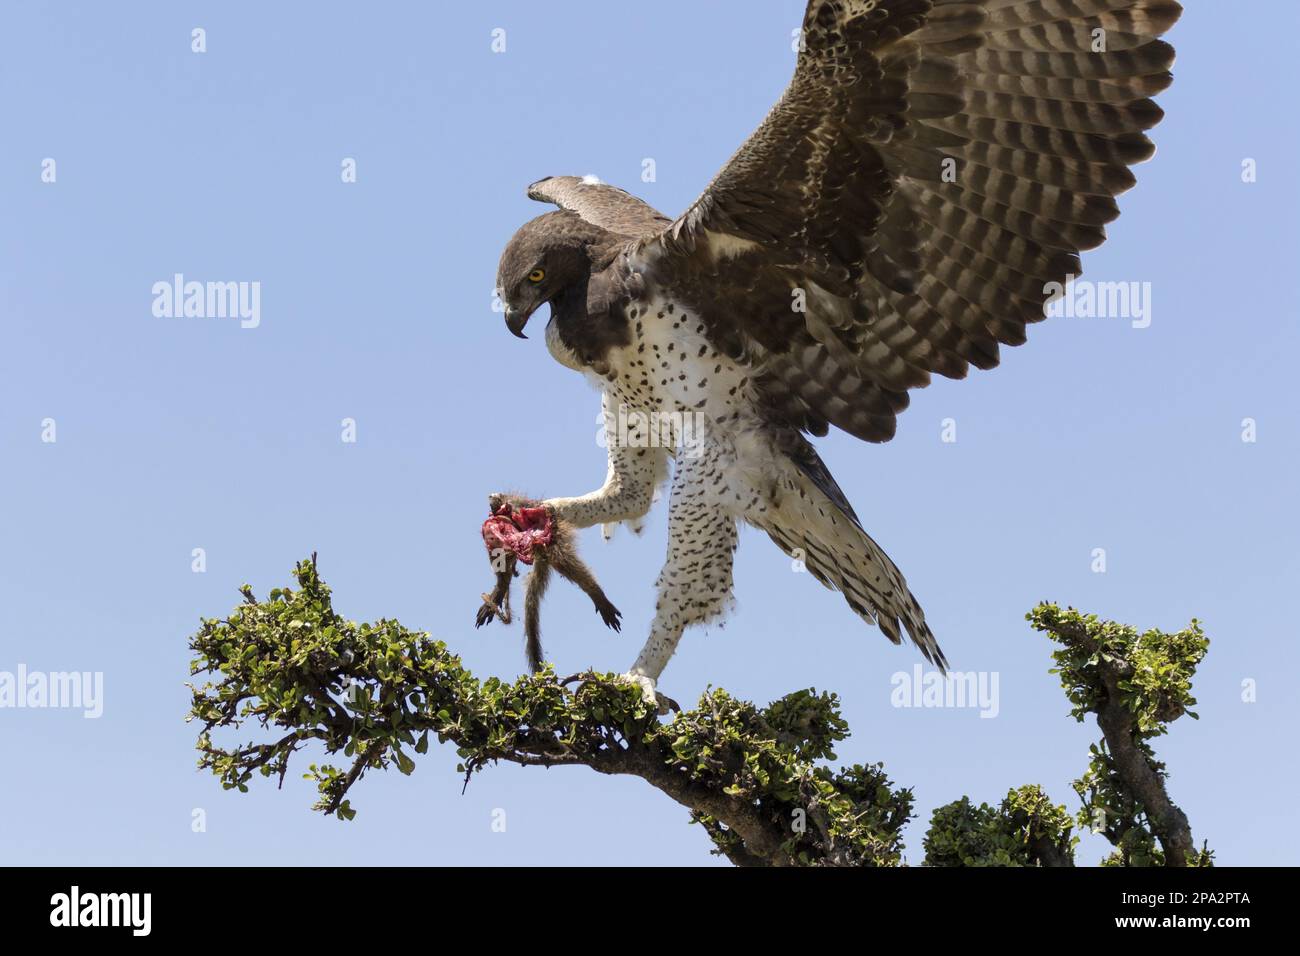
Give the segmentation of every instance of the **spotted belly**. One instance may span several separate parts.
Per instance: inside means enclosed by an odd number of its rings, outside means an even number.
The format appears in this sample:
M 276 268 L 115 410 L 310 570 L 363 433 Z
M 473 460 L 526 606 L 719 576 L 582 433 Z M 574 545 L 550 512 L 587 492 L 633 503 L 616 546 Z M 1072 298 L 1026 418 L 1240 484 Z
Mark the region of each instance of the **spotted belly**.
M 738 365 L 718 350 L 708 341 L 702 320 L 668 300 L 653 300 L 628 307 L 627 317 L 632 333 L 629 345 L 612 351 L 609 357 L 610 374 L 607 385 L 621 402 L 632 408 L 694 416 L 717 425 L 744 419 L 751 405 L 746 394 L 751 370 Z

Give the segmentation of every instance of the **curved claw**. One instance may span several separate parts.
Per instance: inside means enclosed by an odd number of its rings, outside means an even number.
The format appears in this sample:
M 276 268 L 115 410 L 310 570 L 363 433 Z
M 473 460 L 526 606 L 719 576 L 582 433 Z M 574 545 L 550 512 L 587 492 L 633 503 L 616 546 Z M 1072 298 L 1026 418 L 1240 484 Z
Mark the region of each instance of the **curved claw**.
M 677 702 L 657 691 L 655 680 L 643 674 L 626 673 L 619 676 L 619 680 L 634 684 L 640 688 L 642 697 L 646 704 L 654 708 L 660 716 L 666 716 L 670 711 L 680 713 L 681 709 Z

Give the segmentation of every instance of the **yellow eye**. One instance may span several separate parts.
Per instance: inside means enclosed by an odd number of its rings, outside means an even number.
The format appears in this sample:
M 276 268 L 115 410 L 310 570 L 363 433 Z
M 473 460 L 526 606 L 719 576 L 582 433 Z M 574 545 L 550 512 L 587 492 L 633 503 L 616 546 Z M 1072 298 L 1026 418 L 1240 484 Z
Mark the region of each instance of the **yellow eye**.
M 539 268 L 531 271 L 528 276 L 529 281 L 535 283 L 541 282 L 545 277 L 545 271 Z

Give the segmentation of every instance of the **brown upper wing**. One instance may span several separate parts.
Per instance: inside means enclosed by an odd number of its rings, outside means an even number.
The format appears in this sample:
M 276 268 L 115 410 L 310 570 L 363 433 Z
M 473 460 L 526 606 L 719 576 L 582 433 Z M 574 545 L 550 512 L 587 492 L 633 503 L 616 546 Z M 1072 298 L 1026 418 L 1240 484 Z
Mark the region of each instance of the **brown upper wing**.
M 526 194 L 532 199 L 555 204 L 561 208 L 575 212 L 585 220 L 612 232 L 630 238 L 640 238 L 662 232 L 671 222 L 668 218 L 638 198 L 617 187 L 574 176 L 558 176 L 543 179 L 530 185 Z
M 811 0 L 795 76 L 780 102 L 688 211 L 639 250 L 648 275 L 697 308 L 715 344 L 756 367 L 756 395 L 778 419 L 820 434 L 830 423 L 866 440 L 887 441 L 910 388 L 927 384 L 933 372 L 955 378 L 999 363 L 999 346 L 1023 343 L 1026 324 L 1043 319 L 1047 284 L 1080 274 L 1079 253 L 1104 241 L 1104 225 L 1119 215 L 1114 197 L 1135 183 L 1129 168 L 1155 151 L 1145 133 L 1163 114 L 1149 97 L 1169 85 L 1174 49 L 1158 39 L 1182 13 L 1172 0 Z

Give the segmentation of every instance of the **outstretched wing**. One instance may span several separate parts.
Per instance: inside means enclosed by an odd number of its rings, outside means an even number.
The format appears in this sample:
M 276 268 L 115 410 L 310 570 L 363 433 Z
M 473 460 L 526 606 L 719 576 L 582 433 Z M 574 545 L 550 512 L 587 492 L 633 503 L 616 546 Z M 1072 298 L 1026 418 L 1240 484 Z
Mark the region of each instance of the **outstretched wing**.
M 637 251 L 647 277 L 696 307 L 717 347 L 753 365 L 755 397 L 775 420 L 821 435 L 830 423 L 868 441 L 888 441 L 911 388 L 928 384 L 932 372 L 954 378 L 999 363 L 999 346 L 1023 343 L 1026 324 L 1043 319 L 1048 285 L 1080 274 L 1079 253 L 1104 241 L 1104 226 L 1119 214 L 1114 197 L 1135 183 L 1128 166 L 1149 158 L 1155 149 L 1144 133 L 1163 116 L 1150 97 L 1171 82 L 1172 47 L 1158 39 L 1182 13 L 1173 0 L 811 0 L 805 17 L 802 49 L 791 85 L 767 118 L 684 215 Z
M 643 201 L 620 188 L 601 183 L 590 177 L 559 176 L 546 178 L 530 185 L 527 194 L 531 199 L 553 203 L 561 208 L 575 212 L 585 220 L 616 234 L 632 238 L 639 238 L 660 233 L 670 224 L 670 220 Z

